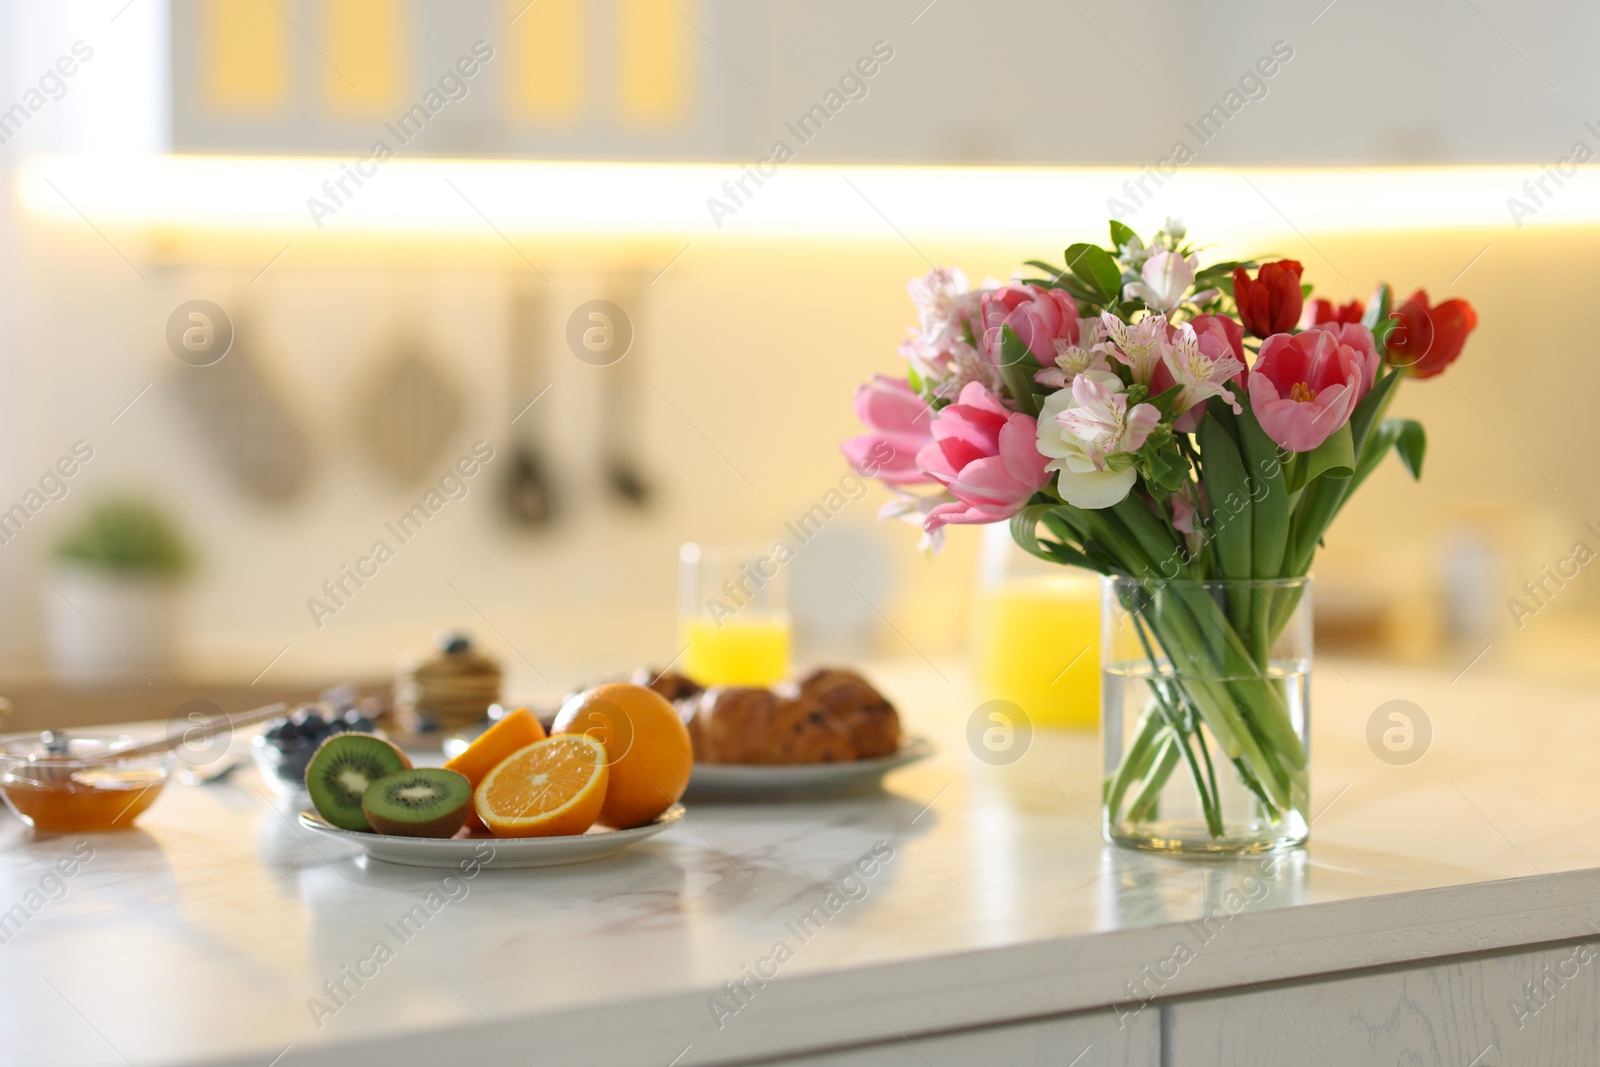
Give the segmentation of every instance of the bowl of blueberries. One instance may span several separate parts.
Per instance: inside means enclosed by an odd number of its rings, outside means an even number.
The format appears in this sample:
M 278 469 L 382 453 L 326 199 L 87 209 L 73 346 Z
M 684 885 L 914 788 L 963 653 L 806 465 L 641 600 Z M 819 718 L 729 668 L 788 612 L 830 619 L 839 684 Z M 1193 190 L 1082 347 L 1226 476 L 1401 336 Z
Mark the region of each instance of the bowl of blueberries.
M 303 795 L 305 770 L 314 752 L 327 737 L 344 732 L 376 733 L 376 707 L 356 705 L 351 692 L 336 691 L 325 694 L 321 703 L 303 705 L 285 718 L 273 720 L 264 732 L 252 738 L 252 756 L 261 775 L 281 796 L 292 797 Z

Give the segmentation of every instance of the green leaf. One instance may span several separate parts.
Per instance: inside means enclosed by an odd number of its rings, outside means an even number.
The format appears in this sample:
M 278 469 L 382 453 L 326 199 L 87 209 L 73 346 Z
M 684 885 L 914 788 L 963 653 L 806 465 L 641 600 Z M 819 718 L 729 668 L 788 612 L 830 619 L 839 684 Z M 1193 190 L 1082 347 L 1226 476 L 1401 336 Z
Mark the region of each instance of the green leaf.
M 1158 487 L 1168 493 L 1174 492 L 1188 482 L 1190 467 L 1188 462 L 1175 446 L 1172 436 L 1170 432 L 1151 436 L 1136 454 L 1136 465 L 1152 487 Z
M 1122 272 L 1115 259 L 1101 247 L 1079 242 L 1066 249 L 1065 258 L 1068 267 L 1074 275 L 1099 294 L 1101 302 L 1114 300 L 1119 296 L 1122 286 Z
M 1167 522 L 1156 516 L 1139 495 L 1131 493 L 1108 510 L 1117 518 L 1132 537 L 1136 547 L 1152 574 L 1165 578 L 1183 577 L 1187 561 L 1175 532 Z M 1174 570 L 1172 574 L 1167 573 L 1169 566 Z
M 1385 422 L 1399 422 L 1400 429 L 1394 445 L 1396 452 L 1414 480 L 1420 480 L 1426 449 L 1426 434 L 1424 426 L 1418 421 L 1410 419 L 1385 420 Z
M 1355 453 L 1350 425 L 1348 423 L 1327 438 L 1321 445 L 1305 454 L 1304 483 L 1309 484 L 1320 476 L 1326 475 L 1332 478 L 1346 478 L 1353 473 L 1355 466 Z
M 1414 479 L 1419 479 L 1426 443 L 1425 431 L 1420 423 L 1409 419 L 1385 419 L 1372 431 L 1366 448 L 1360 457 L 1346 494 L 1352 493 L 1379 465 L 1392 446 Z
M 1387 338 L 1401 325 L 1397 319 L 1390 318 L 1384 320 L 1372 329 L 1376 349 L 1382 357 L 1387 355 Z
M 1252 541 L 1253 578 L 1271 578 L 1279 576 L 1288 547 L 1291 507 L 1281 451 L 1264 431 L 1249 406 L 1244 404 L 1242 413 L 1237 417 L 1242 451 L 1252 489 Z M 1262 490 L 1258 495 L 1253 491 L 1258 488 Z
M 1137 236 L 1133 230 L 1125 224 L 1116 220 L 1110 220 L 1109 227 L 1113 246 L 1119 250 L 1138 240 Z
M 1144 401 L 1156 407 L 1164 419 L 1169 416 L 1171 407 L 1182 390 L 1182 385 L 1176 385 Z
M 1204 470 L 1209 534 L 1222 579 L 1243 579 L 1252 577 L 1252 504 L 1243 463 L 1238 447 L 1214 408 L 1201 422 L 1197 434 Z
M 1034 391 L 1036 384 L 1034 374 L 1040 367 L 1025 345 L 1009 325 L 1002 328 L 1000 372 L 1008 391 L 1019 405 L 1020 411 L 1037 418 L 1040 408 L 1039 400 Z
M 1345 490 L 1346 494 L 1352 493 L 1378 466 L 1394 444 L 1399 435 L 1399 420 L 1384 420 L 1371 432 L 1366 446 L 1358 458 L 1356 469 Z
M 1391 310 L 1392 296 L 1391 290 L 1387 283 L 1381 284 L 1374 293 L 1362 319 L 1362 324 L 1376 333 L 1379 325 L 1388 321 Z
M 1035 267 L 1049 275 L 1054 281 L 1050 284 L 1059 284 L 1062 277 L 1066 272 L 1063 268 L 1059 268 L 1047 262 L 1036 260 L 1026 260 L 1024 265 Z
M 1195 283 L 1197 288 L 1209 287 L 1205 283 L 1209 283 L 1223 277 L 1230 277 L 1237 266 L 1253 266 L 1253 263 L 1236 261 L 1219 261 L 1203 268 L 1196 273 Z
M 1055 505 L 1039 504 L 1026 507 L 1010 519 L 1010 531 L 1015 542 L 1032 555 L 1050 562 L 1083 567 L 1092 570 L 1101 570 L 1088 557 L 1074 547 L 1055 541 L 1041 541 L 1037 535 L 1037 526 L 1041 520 L 1048 520 Z
M 1350 425 L 1354 447 L 1357 455 L 1361 455 L 1368 434 L 1387 408 L 1400 376 L 1400 370 L 1396 369 L 1381 376 L 1373 387 L 1357 406 L 1351 417 Z
M 1309 298 L 1314 288 L 1311 283 L 1303 283 L 1300 287 L 1303 300 Z

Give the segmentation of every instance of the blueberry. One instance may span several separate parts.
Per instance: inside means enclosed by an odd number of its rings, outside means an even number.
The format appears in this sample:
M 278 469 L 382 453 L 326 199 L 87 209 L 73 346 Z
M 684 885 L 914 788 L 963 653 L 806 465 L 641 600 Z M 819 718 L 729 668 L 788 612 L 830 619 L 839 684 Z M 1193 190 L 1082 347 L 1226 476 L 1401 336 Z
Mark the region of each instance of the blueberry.
M 297 727 L 302 737 L 309 741 L 316 741 L 321 739 L 329 734 L 328 724 L 314 709 L 308 708 L 296 713 L 291 720 Z
M 264 736 L 268 741 L 275 742 L 289 739 L 294 728 L 287 719 L 277 721 L 265 731 Z
M 459 655 L 468 652 L 472 646 L 470 638 L 466 635 L 461 633 L 445 632 L 438 637 L 438 646 L 446 655 Z
M 357 732 L 371 732 L 375 726 L 374 719 L 355 709 L 346 713 L 341 720 L 346 730 Z

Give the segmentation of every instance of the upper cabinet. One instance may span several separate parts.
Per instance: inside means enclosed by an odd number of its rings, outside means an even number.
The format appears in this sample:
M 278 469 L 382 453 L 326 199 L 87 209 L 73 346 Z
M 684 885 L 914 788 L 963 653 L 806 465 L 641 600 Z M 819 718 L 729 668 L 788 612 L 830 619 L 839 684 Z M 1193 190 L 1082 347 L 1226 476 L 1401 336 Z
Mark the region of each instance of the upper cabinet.
M 753 24 L 738 8 L 695 0 L 366 0 L 172 0 L 173 142 L 178 151 L 274 153 L 326 152 L 367 154 L 380 139 L 395 153 L 505 155 L 553 158 L 715 158 L 731 150 L 755 89 L 730 68 L 716 64 L 716 40 L 749 41 Z
M 1027 0 L 441 0 L 170 0 L 172 143 L 180 151 L 369 154 L 380 139 L 397 153 L 596 159 L 709 160 L 751 163 L 778 152 L 802 161 L 1159 165 L 1531 162 L 1557 160 L 1588 134 L 1583 104 L 1600 90 L 1600 68 L 1588 61 L 1585 44 L 1600 34 L 1600 5 L 1564 0 L 1527 12 L 1507 3 L 1482 3 L 1443 20 L 1426 8 L 1358 0 L 1339 3 L 1177 5 L 1150 0 L 1058 4 Z

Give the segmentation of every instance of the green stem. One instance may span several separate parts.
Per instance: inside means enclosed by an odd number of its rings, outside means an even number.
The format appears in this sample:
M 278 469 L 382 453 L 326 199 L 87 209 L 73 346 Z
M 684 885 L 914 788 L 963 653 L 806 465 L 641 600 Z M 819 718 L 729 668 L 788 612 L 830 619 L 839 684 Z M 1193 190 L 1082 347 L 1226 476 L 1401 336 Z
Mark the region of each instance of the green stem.
M 1127 820 L 1134 823 L 1143 822 L 1154 816 L 1162 787 L 1171 774 L 1179 759 L 1179 749 L 1188 750 L 1177 735 L 1169 733 L 1164 740 L 1152 771 L 1146 776 L 1140 791 L 1128 809 Z
M 1174 740 L 1178 742 L 1189 765 L 1209 831 L 1213 837 L 1222 837 L 1224 829 L 1220 808 L 1220 796 L 1216 793 L 1214 776 L 1209 794 L 1204 777 L 1186 740 L 1190 729 L 1185 727 L 1183 717 L 1174 702 L 1163 694 L 1154 677 L 1148 681 L 1168 719 Z M 1154 668 L 1158 661 L 1145 631 L 1143 620 L 1134 615 L 1135 627 L 1148 660 Z M 1146 789 L 1154 782 L 1157 792 L 1170 774 L 1173 766 L 1167 765 L 1164 772 L 1147 779 Z
M 1144 777 L 1155 757 L 1160 737 L 1167 729 L 1161 715 L 1156 714 L 1156 708 L 1150 707 L 1142 717 L 1137 736 L 1121 762 L 1114 777 L 1107 784 L 1104 802 L 1109 821 L 1117 821 L 1123 798 L 1133 782 Z

